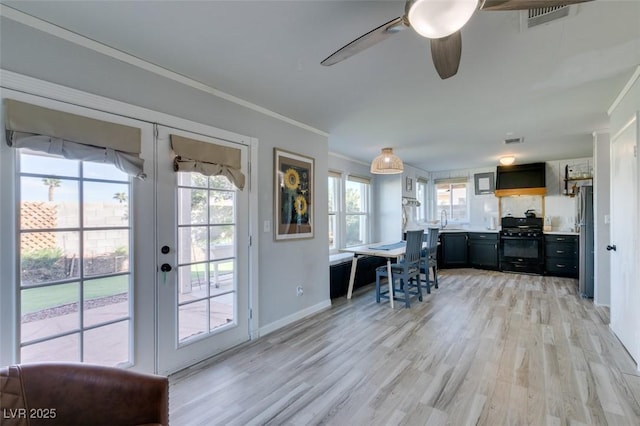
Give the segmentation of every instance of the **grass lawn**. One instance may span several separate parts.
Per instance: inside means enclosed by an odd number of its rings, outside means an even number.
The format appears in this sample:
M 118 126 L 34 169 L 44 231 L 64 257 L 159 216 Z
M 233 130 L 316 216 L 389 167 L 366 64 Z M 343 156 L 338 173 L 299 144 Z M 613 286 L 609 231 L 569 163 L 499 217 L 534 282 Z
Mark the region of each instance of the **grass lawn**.
M 22 314 L 32 313 L 41 310 L 79 301 L 79 283 L 70 283 L 48 287 L 22 290 L 21 303 Z M 84 299 L 89 300 L 128 292 L 128 275 L 117 276 L 85 281 L 84 292 Z
M 207 266 L 207 263 L 198 263 L 200 264 L 191 265 L 191 276 L 192 280 L 197 279 L 205 279 L 205 270 Z M 234 265 L 232 260 L 227 262 L 220 262 L 218 265 L 218 273 L 223 274 L 233 272 L 233 267 Z M 213 274 L 212 267 L 211 265 L 211 274 Z
M 79 283 L 69 283 L 47 287 L 22 290 L 21 301 L 21 314 L 25 314 L 35 312 L 41 310 L 79 301 Z M 84 299 L 88 300 L 100 298 L 128 292 L 128 285 L 129 275 L 122 275 L 120 276 L 110 277 L 85 281 L 84 292 Z M 191 265 L 191 271 L 192 279 L 200 278 L 204 279 L 205 275 L 204 272 L 207 264 Z M 233 271 L 233 261 L 220 263 L 218 270 L 220 274 L 228 273 Z

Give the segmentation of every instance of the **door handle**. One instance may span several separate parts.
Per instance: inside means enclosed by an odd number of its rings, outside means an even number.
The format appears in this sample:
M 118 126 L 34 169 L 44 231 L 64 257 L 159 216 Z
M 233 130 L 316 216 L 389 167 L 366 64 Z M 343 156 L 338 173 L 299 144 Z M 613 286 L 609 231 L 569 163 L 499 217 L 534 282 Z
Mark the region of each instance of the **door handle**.
M 171 265 L 167 263 L 165 263 L 160 266 L 160 270 L 162 273 L 162 280 L 163 284 L 166 284 L 167 280 L 167 272 L 170 272 L 172 269 Z
M 614 245 L 607 245 L 606 250 L 609 251 L 613 251 L 611 250 L 616 251 L 617 249 L 615 243 Z

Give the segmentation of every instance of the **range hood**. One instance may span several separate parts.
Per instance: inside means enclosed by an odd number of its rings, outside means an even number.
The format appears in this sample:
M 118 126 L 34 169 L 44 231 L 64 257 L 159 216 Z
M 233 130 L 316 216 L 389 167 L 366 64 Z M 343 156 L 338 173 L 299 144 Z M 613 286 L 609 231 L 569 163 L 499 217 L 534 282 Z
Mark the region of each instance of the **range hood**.
M 535 163 L 519 165 L 503 166 L 497 166 L 495 195 L 499 197 L 502 196 L 525 195 L 546 195 L 546 165 L 543 161 L 539 163 Z

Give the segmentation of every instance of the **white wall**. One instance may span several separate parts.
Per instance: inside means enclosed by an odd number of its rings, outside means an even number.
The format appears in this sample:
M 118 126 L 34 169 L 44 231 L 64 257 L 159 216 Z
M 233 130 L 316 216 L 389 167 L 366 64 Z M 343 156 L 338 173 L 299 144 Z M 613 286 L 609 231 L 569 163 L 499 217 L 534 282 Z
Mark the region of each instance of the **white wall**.
M 401 173 L 394 175 L 375 175 L 375 199 L 374 201 L 376 221 L 373 238 L 376 241 L 390 242 L 394 241 L 398 241 L 402 239 L 402 186 L 403 178 Z
M 328 141 L 326 135 L 282 121 L 254 110 L 123 62 L 11 21 L 3 20 L 1 68 L 98 95 L 256 138 L 259 142 L 258 153 L 254 168 L 258 170 L 258 205 L 251 214 L 258 216 L 259 229 L 253 231 L 259 246 L 259 303 L 258 310 L 259 326 L 262 332 L 267 332 L 329 305 L 329 279 L 327 233 L 327 197 Z M 313 207 L 315 234 L 313 239 L 282 242 L 275 242 L 271 233 L 261 232 L 265 220 L 273 221 L 273 150 L 276 147 L 315 158 L 315 194 Z M 298 298 L 295 291 L 296 285 L 304 285 L 304 295 Z
M 546 180 L 547 194 L 543 200 L 541 196 L 526 196 L 504 197 L 500 200 L 492 194 L 475 195 L 475 188 L 474 175 L 478 173 L 496 172 L 496 168 L 466 169 L 434 172 L 430 173 L 433 179 L 464 177 L 469 179 L 469 191 L 470 221 L 467 225 L 471 228 L 482 229 L 489 227 L 491 218 L 496 219 L 496 226 L 500 225 L 500 214 L 504 216 L 510 213 L 514 216 L 520 217 L 524 216 L 524 212 L 529 209 L 535 209 L 538 216 L 542 217 L 542 210 L 544 205 L 544 216 L 550 218 L 553 231 L 572 231 L 575 227 L 576 203 L 575 198 L 563 195 L 564 180 L 564 167 L 567 163 L 571 167 L 591 168 L 593 162 L 591 157 L 565 160 L 546 161 Z M 438 219 L 436 211 L 433 219 Z M 584 181 L 586 185 L 592 181 Z
M 470 182 L 469 190 L 470 198 L 470 227 L 475 228 L 483 229 L 492 227 L 492 220 L 496 227 L 500 225 L 498 210 L 499 202 L 498 198 L 491 194 L 475 194 L 475 181 L 474 174 L 494 172 L 494 185 L 495 183 L 495 177 L 496 167 L 491 168 L 473 169 L 469 170 Z

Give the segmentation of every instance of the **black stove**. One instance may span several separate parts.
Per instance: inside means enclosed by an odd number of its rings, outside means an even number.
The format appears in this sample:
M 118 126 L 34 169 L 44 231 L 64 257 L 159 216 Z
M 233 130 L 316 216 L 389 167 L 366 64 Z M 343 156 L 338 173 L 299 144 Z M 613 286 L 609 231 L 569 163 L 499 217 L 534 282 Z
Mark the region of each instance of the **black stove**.
M 542 234 L 543 226 L 542 218 L 524 218 L 507 216 L 501 219 L 501 235 L 512 236 L 532 237 Z
M 515 272 L 537 274 L 543 274 L 544 270 L 544 256 L 543 225 L 542 218 L 528 217 L 516 217 L 508 216 L 502 218 L 501 222 L 500 241 L 500 271 Z

